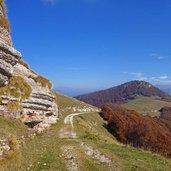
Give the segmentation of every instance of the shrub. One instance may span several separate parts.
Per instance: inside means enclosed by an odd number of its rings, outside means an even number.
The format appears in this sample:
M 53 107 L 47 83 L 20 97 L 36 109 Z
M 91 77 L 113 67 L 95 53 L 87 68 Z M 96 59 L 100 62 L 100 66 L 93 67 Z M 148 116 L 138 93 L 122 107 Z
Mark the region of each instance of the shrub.
M 101 112 L 102 117 L 108 121 L 109 128 L 111 132 L 115 135 L 118 140 L 126 144 L 130 144 L 134 146 L 135 147 L 144 148 L 144 149 L 159 153 L 164 156 L 171 157 L 171 133 L 164 123 L 158 118 L 154 118 L 146 116 L 144 116 L 132 110 L 128 110 L 122 107 L 115 105 L 111 104 L 107 104 L 102 107 L 102 114 Z
M 19 64 L 20 64 L 27 68 L 28 70 L 29 68 L 29 67 L 27 63 L 21 59 L 19 60 Z
M 18 110 L 21 110 L 22 108 L 21 104 L 19 103 L 21 102 L 17 102 L 11 101 L 7 103 L 7 107 L 10 112 L 14 112 Z
M 164 107 L 160 110 L 161 114 L 160 117 L 160 121 L 164 123 L 169 130 L 171 131 L 171 107 Z
M 4 0 L 0 0 L 0 6 L 2 7 L 2 11 L 4 15 L 5 16 L 0 16 L 0 26 L 8 30 L 9 32 L 10 28 L 10 25 L 7 18 L 6 17 L 6 10 L 4 2 Z
M 4 0 L 0 0 L 0 6 L 2 7 L 3 13 L 5 16 L 6 10 Z
M 52 86 L 52 85 L 50 81 L 42 76 L 38 75 L 40 76 L 34 77 L 31 78 L 36 82 L 39 83 L 44 87 L 49 87 L 51 90 Z
M 30 85 L 24 80 L 25 79 L 19 76 L 13 76 L 8 84 L 9 85 L 5 85 L 7 86 L 1 88 L 0 91 L 0 95 L 9 95 L 13 96 L 17 98 L 20 98 L 22 100 L 29 98 L 32 91 L 32 89 Z
M 6 17 L 0 16 L 0 26 L 8 30 L 9 32 L 10 28 L 10 25 L 8 19 Z

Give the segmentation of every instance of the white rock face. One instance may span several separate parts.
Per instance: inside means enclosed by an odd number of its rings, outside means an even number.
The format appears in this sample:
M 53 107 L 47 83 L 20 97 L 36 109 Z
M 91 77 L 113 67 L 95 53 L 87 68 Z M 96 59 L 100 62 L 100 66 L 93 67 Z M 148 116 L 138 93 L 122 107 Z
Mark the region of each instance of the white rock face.
M 23 111 L 24 115 L 23 122 L 28 123 L 28 124 L 34 122 L 41 123 L 37 127 L 41 128 L 48 127 L 50 123 L 51 124 L 52 124 L 56 122 L 58 117 L 58 107 L 55 101 L 55 97 L 52 95 L 51 91 L 48 87 L 44 87 L 39 83 L 37 83 L 31 78 L 39 76 L 37 74 L 31 71 L 31 70 L 20 64 L 16 64 L 14 68 L 14 75 L 23 77 L 27 83 L 31 86 L 32 90 L 30 97 L 22 102 Z
M 2 157 L 6 154 L 7 154 L 10 149 L 10 148 L 8 140 L 4 138 L 0 138 L 0 157 Z
M 40 133 L 41 132 L 52 124 L 56 123 L 56 122 L 58 118 L 58 106 L 57 106 L 55 98 L 51 91 L 48 87 L 43 87 L 40 83 L 36 83 L 33 78 L 38 76 L 38 75 L 29 69 L 19 63 L 14 66 L 13 75 L 14 76 L 19 76 L 23 78 L 30 85 L 32 89 L 32 92 L 29 98 L 21 101 L 21 103 L 19 98 L 13 97 L 9 95 L 2 95 L 1 98 L 0 111 L 1 111 L 7 115 L 9 115 L 16 118 L 20 118 L 20 120 L 22 116 L 22 121 L 27 125 Z M 17 110 L 14 115 L 8 111 L 7 104 L 10 102 L 20 102 L 22 107 L 22 109 Z
M 9 32 L 4 28 L 0 26 L 0 36 L 1 42 L 4 42 L 2 43 L 9 45 L 7 46 L 12 46 L 12 40 Z
M 9 80 L 12 75 L 13 71 L 13 67 L 18 61 L 21 57 L 21 53 L 16 50 L 12 47 L 12 42 L 11 37 L 9 31 L 2 26 L 0 24 L 0 86 L 6 85 L 7 84 Z M 0 17 L 6 18 L 6 14 L 5 14 L 2 6 L 0 4 Z
M 1 42 L 2 42 L 10 46 L 12 46 L 12 43 L 11 36 L 8 30 L 4 28 L 0 25 L 0 38 Z M 3 8 L 0 4 L 0 17 L 5 17 L 6 19 L 6 12 L 5 14 Z
M 18 63 L 22 56 L 21 53 L 16 50 L 12 47 L 12 42 L 11 37 L 9 31 L 1 26 L 0 27 L 0 87 L 2 87 L 9 83 L 9 79 L 13 76 L 19 76 L 23 78 L 29 84 L 32 89 L 31 95 L 28 99 L 24 100 L 21 101 L 21 99 L 5 94 L 0 96 L 0 114 L 4 113 L 3 114 L 22 119 L 22 121 L 33 126 L 34 126 L 38 124 L 40 125 L 36 127 L 43 129 L 51 124 L 56 122 L 58 117 L 58 107 L 55 101 L 55 98 L 52 93 L 49 87 L 43 87 L 40 83 L 36 83 L 34 79 L 32 78 L 36 78 L 38 75 L 29 69 L 22 65 Z M 14 112 L 9 112 L 7 106 L 9 102 L 16 102 L 21 104 L 22 108 L 18 109 Z M 6 15 L 4 11 L 2 6 L 0 4 L 0 17 L 6 17 Z
M 14 67 L 20 59 L 21 57 L 21 53 L 20 53 L 12 47 L 8 45 L 3 43 L 0 38 L 0 86 L 6 85 L 13 73 Z

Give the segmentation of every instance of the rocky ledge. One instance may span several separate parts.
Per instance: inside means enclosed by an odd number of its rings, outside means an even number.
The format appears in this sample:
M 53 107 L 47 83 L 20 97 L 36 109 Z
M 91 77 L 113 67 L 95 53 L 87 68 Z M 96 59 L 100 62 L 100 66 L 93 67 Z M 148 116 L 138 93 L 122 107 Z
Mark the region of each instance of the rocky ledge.
M 1 42 L 2 42 L 10 46 L 12 46 L 12 42 L 10 34 L 8 30 L 0 26 L 0 38 Z
M 58 107 L 56 103 L 56 99 L 51 90 L 51 83 L 45 78 L 32 71 L 29 67 L 21 58 L 22 57 L 21 53 L 16 50 L 13 46 L 11 37 L 10 32 L 10 25 L 6 13 L 6 8 L 4 0 L 1 0 L 0 3 L 0 115 L 3 115 L 13 117 L 20 119 L 30 127 L 36 129 L 40 132 L 45 128 L 49 126 L 50 124 L 55 123 L 58 117 Z
M 12 47 L 7 45 L 2 42 L 0 42 L 0 86 L 6 85 L 8 82 L 13 73 L 14 69 L 14 67 L 21 58 L 21 53 L 16 50 Z
M 13 80 L 13 84 L 9 83 L 8 88 L 7 86 L 7 93 L 4 88 L 2 92 L 1 99 L 0 110 L 6 115 L 17 118 L 21 119 L 24 123 L 35 130 L 38 130 L 38 132 L 41 132 L 51 124 L 56 123 L 56 122 L 58 118 L 58 107 L 56 103 L 56 99 L 53 93 L 49 87 L 45 85 L 43 86 L 40 82 L 36 82 L 36 78 L 40 76 L 38 75 L 27 67 L 22 64 L 19 63 L 14 66 L 14 71 L 12 76 Z M 21 98 L 21 95 L 18 96 L 18 91 L 23 91 L 22 94 L 26 93 L 29 95 L 25 98 Z M 26 86 L 20 88 L 21 84 L 19 78 L 21 79 L 22 78 L 24 82 L 22 84 Z M 29 87 L 29 93 L 27 92 L 28 90 L 23 90 L 27 87 Z M 13 85 L 14 84 L 16 89 L 12 89 Z M 10 89 L 10 91 L 8 89 Z

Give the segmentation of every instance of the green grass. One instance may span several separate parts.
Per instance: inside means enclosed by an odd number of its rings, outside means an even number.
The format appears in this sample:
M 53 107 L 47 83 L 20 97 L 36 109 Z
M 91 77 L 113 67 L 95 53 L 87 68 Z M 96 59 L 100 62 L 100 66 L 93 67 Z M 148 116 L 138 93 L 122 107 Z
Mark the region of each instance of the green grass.
M 78 116 L 74 119 L 74 129 L 77 133 L 78 137 L 77 139 L 60 138 L 59 135 L 60 129 L 64 127 L 63 120 L 66 115 L 70 114 L 70 111 L 65 111 L 58 122 L 50 127 L 50 129 L 41 134 L 36 136 L 33 138 L 30 133 L 26 128 L 23 123 L 17 120 L 6 118 L 0 117 L 0 137 L 11 137 L 11 135 L 15 136 L 13 143 L 15 148 L 13 152 L 10 157 L 2 160 L 0 158 L 0 170 L 7 171 L 25 171 L 29 169 L 35 171 L 42 171 L 40 170 L 49 171 L 66 171 L 67 169 L 66 162 L 68 161 L 63 157 L 61 156 L 62 152 L 62 148 L 69 146 L 73 147 L 74 154 L 76 155 L 77 163 L 81 171 L 104 171 L 108 170 L 108 166 L 104 163 L 100 163 L 97 159 L 92 158 L 86 155 L 80 144 L 84 142 L 95 149 L 107 156 L 113 161 L 112 166 L 113 170 L 134 171 L 171 171 L 171 160 L 149 152 L 139 149 L 124 145 L 116 141 L 116 139 L 104 128 L 106 122 L 102 120 L 98 113 L 94 113 L 86 114 Z M 81 107 L 85 106 L 82 102 L 76 101 L 63 95 L 57 94 L 60 110 L 64 111 L 65 107 L 77 105 Z M 18 141 L 23 134 L 26 138 L 24 142 L 19 149 L 18 147 Z
M 70 97 L 66 96 L 56 92 L 56 93 L 53 94 L 56 96 L 56 103 L 57 103 L 59 108 L 59 112 L 62 114 L 72 113 L 73 111 L 74 106 L 75 108 L 79 108 L 82 109 L 91 107 L 92 108 L 96 108 L 92 106 L 83 102 L 77 100 L 77 99 Z
M 156 100 L 156 98 L 154 97 L 147 97 L 143 96 L 139 96 L 134 100 L 132 100 L 125 104 L 123 106 L 129 109 L 134 110 L 135 110 L 140 113 L 144 115 L 155 116 L 159 116 L 160 113 L 159 112 L 160 109 L 165 106 L 171 106 L 171 102 L 167 102 L 160 100 Z
M 89 132 L 89 134 L 94 134 L 95 132 L 97 137 L 98 135 L 98 141 L 97 139 L 93 140 L 88 138 L 88 139 L 83 137 L 83 141 L 87 143 L 87 144 L 91 144 L 94 148 L 99 150 L 114 160 L 115 166 L 112 167 L 120 168 L 121 170 L 128 171 L 135 171 L 133 170 L 142 171 L 167 171 L 171 170 L 171 160 L 165 158 L 153 153 L 145 151 L 141 149 L 137 149 L 133 147 L 124 145 L 117 142 L 115 138 L 101 126 L 105 124 L 105 122 L 100 119 L 98 115 L 94 113 L 95 114 L 91 114 L 79 116 L 75 122 L 76 122 L 80 123 L 82 120 L 82 124 L 78 126 L 77 131 L 80 131 L 80 134 Z M 86 125 L 88 121 L 89 124 L 87 126 L 82 126 L 83 124 Z M 99 124 L 94 124 L 96 122 Z
M 23 135 L 28 135 L 27 127 L 19 120 L 10 118 L 7 118 L 0 116 L 0 136 L 3 137 L 3 136 L 8 137 L 12 135 L 14 135 L 18 138 L 22 136 Z
M 29 134 L 26 127 L 21 121 L 10 118 L 5 118 L 1 116 L 0 117 L 0 137 L 6 138 L 9 142 L 11 149 L 5 158 L 0 158 L 0 170 L 4 171 L 17 170 L 19 169 L 23 160 L 20 148 L 19 147 L 19 141 L 23 135 L 28 138 Z

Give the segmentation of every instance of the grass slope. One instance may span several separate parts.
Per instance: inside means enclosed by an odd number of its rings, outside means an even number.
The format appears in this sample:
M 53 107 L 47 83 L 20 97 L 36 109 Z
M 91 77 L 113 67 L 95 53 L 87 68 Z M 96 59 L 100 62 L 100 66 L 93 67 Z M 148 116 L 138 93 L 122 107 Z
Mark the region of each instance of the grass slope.
M 56 95 L 58 96 L 60 112 L 62 113 L 60 120 L 55 124 L 51 126 L 51 128 L 40 135 L 34 136 L 30 135 L 25 127 L 22 123 L 18 121 L 0 117 L 1 131 L 1 136 L 7 136 L 11 134 L 15 136 L 18 140 L 23 134 L 25 137 L 25 143 L 20 146 L 19 151 L 20 155 L 14 156 L 10 159 L 0 159 L 0 170 L 5 171 L 27 171 L 25 170 L 40 171 L 42 170 L 47 171 L 66 171 L 68 167 L 67 162 L 69 161 L 63 155 L 63 149 L 71 147 L 74 155 L 75 155 L 74 159 L 79 167 L 81 171 L 104 171 L 109 170 L 108 166 L 104 163 L 99 162 L 96 158 L 86 155 L 80 144 L 83 142 L 87 144 L 100 152 L 111 159 L 113 161 L 111 167 L 113 171 L 117 170 L 130 171 L 136 171 L 134 170 L 143 171 L 171 171 L 171 160 L 162 157 L 158 155 L 128 146 L 123 145 L 117 142 L 113 136 L 104 128 L 106 124 L 97 113 L 84 114 L 79 116 L 74 119 L 74 131 L 77 131 L 78 138 L 74 139 L 66 138 L 60 138 L 59 135 L 60 129 L 64 126 L 63 123 L 64 117 L 71 113 L 64 109 L 72 104 L 74 108 L 76 104 L 82 108 L 82 104 L 85 107 L 82 102 L 76 101 L 74 99 L 61 95 Z M 18 163 L 9 161 L 16 161 L 16 157 L 18 157 Z
M 137 96 L 134 100 L 131 100 L 123 105 L 125 107 L 132 110 L 135 110 L 140 113 L 145 115 L 154 116 L 159 116 L 160 112 L 159 111 L 162 107 L 166 106 L 170 107 L 171 106 L 171 102 L 161 101 L 163 100 L 158 100 L 154 97 Z
M 63 95 L 59 93 L 54 93 L 54 94 L 56 97 L 56 101 L 58 105 L 59 111 L 60 114 L 64 116 L 69 113 L 70 113 L 74 112 L 73 113 L 80 109 L 85 109 L 92 108 L 97 109 L 97 108 L 86 103 L 80 101 L 74 98 Z

